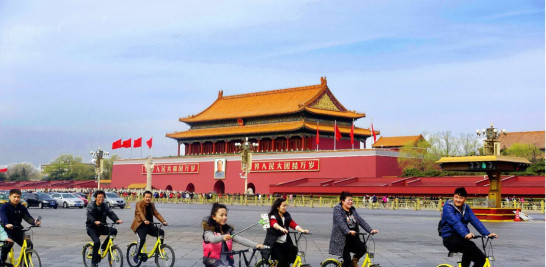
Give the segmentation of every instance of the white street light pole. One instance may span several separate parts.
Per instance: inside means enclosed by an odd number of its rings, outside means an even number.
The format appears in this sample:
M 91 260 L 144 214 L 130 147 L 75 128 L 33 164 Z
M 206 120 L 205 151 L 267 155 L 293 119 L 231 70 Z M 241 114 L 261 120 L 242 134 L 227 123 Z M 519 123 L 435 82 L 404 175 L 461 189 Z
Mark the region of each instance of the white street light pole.
M 100 190 L 100 182 L 101 176 L 104 170 L 104 166 L 103 161 L 104 158 L 108 158 L 109 154 L 109 152 L 104 151 L 99 147 L 97 151 L 91 151 L 90 153 L 94 158 L 95 167 L 95 171 L 97 178 L 97 190 Z

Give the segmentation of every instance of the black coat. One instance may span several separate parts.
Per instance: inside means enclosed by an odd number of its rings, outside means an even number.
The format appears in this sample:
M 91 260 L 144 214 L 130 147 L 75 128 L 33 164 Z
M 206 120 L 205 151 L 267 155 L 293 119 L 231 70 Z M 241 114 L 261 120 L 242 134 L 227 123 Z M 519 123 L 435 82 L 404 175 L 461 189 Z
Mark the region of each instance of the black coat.
M 100 221 L 102 223 L 106 223 L 106 220 L 108 216 L 114 222 L 119 220 L 118 216 L 104 203 L 103 203 L 99 206 L 97 206 L 95 201 L 92 201 L 87 207 L 87 215 L 86 226 L 89 227 L 97 227 L 94 222 L 96 221 Z
M 274 227 L 269 227 L 266 232 L 266 236 L 264 241 L 264 245 L 269 246 L 271 249 L 265 250 L 262 250 L 262 256 L 264 259 L 268 259 L 271 253 L 271 250 L 274 246 L 277 239 L 281 236 L 285 234 L 281 231 L 273 228 Z M 276 213 L 272 215 L 274 216 L 277 221 L 278 224 L 287 230 L 292 220 L 291 215 L 287 212 L 283 214 L 284 220 L 284 225 L 282 219 L 279 215 L 277 211 Z M 286 241 L 288 243 L 293 245 L 293 243 L 289 234 L 286 235 L 288 235 Z M 270 215 L 267 216 L 271 217 Z

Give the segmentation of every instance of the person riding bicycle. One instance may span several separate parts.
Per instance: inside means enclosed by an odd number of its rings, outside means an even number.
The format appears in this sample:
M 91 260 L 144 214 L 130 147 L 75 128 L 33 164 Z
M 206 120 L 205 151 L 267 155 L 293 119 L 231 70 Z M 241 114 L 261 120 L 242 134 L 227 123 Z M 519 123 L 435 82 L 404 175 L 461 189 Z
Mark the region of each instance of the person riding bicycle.
M 146 190 L 143 195 L 143 200 L 137 202 L 135 212 L 134 220 L 130 228 L 137 234 L 139 238 L 138 243 L 138 252 L 140 252 L 143 246 L 146 241 L 146 236 L 149 235 L 160 238 L 163 243 L 164 239 L 164 230 L 159 228 L 153 224 L 153 219 L 154 215 L 163 225 L 168 225 L 167 221 L 166 221 L 156 209 L 154 203 L 152 203 L 152 192 Z M 138 255 L 136 253 L 134 261 L 138 262 Z
M 22 230 L 22 220 L 24 219 L 29 225 L 39 226 L 41 222 L 33 218 L 26 207 L 21 204 L 21 190 L 17 189 L 11 189 L 9 193 L 9 201 L 0 206 L 0 213 L 1 225 L 5 230 L 9 241 L 13 241 L 22 247 L 25 234 Z M 4 266 L 9 252 L 13 246 L 13 242 L 10 242 L 2 247 L 0 259 L 0 266 Z M 31 240 L 27 240 L 27 246 L 32 249 L 33 246 Z
M 360 259 L 367 251 L 366 245 L 359 237 L 359 226 L 363 228 L 366 232 L 373 234 L 378 233 L 379 231 L 371 228 L 368 224 L 359 214 L 353 206 L 352 194 L 343 190 L 340 195 L 340 203 L 334 207 L 333 218 L 333 223 L 331 237 L 329 245 L 329 253 L 333 255 L 342 256 L 343 258 L 343 267 L 348 267 L 350 266 L 357 267 Z M 350 253 L 354 253 L 352 260 Z
M 470 231 L 468 227 L 469 221 L 481 235 L 495 238 L 498 236 L 494 233 L 490 233 L 465 202 L 467 196 L 467 192 L 464 187 L 460 187 L 455 190 L 453 199 L 446 202 L 443 208 L 442 214 L 442 218 L 440 222 L 441 227 L 440 234 L 443 239 L 444 246 L 451 252 L 463 252 L 461 266 L 468 267 L 471 261 L 474 262 L 474 266 L 483 266 L 486 260 L 484 253 L 478 248 L 474 242 L 470 241 L 474 236 Z
M 263 248 L 263 244 L 257 244 L 238 235 L 232 235 L 233 229 L 230 225 L 226 224 L 227 220 L 227 208 L 224 204 L 214 203 L 211 210 L 210 216 L 205 217 L 202 223 L 203 233 L 203 262 L 206 267 L 216 267 L 233 266 L 234 262 L 233 257 L 222 253 L 232 251 L 233 242 L 235 242 L 251 248 Z
M 268 215 L 270 219 L 270 228 L 267 229 L 264 245 L 269 246 L 272 250 L 265 250 L 261 253 L 264 259 L 268 259 L 270 255 L 279 261 L 277 267 L 289 267 L 290 264 L 294 262 L 297 256 L 298 250 L 291 239 L 290 235 L 288 235 L 289 227 L 297 231 L 305 233 L 309 233 L 309 230 L 304 229 L 297 224 L 286 210 L 287 204 L 286 199 L 278 198 L 274 202 Z
M 117 231 L 116 228 L 105 226 L 107 217 L 120 225 L 122 221 L 104 202 L 105 196 L 105 192 L 101 190 L 97 190 L 94 194 L 95 201 L 92 201 L 87 207 L 87 212 L 86 229 L 87 233 L 92 239 L 93 243 L 92 266 L 97 267 L 101 259 L 99 252 L 99 248 L 105 250 L 109 240 L 109 236 L 106 238 L 101 246 L 99 235 L 117 235 Z

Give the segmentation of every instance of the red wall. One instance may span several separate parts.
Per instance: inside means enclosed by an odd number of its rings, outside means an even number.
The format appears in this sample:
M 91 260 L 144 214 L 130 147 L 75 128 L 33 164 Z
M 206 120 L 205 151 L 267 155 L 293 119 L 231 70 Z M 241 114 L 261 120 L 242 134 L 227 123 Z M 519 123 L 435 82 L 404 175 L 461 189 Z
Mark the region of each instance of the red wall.
M 267 160 L 320 159 L 320 171 L 312 172 L 251 172 L 248 177 L 248 183 L 254 185 L 257 193 L 269 193 L 269 185 L 294 180 L 300 178 L 326 178 L 349 177 L 372 177 L 395 176 L 401 174 L 397 164 L 397 159 L 392 152 L 385 152 L 370 150 L 344 150 L 346 151 L 307 152 L 276 154 L 254 154 L 253 160 Z M 226 158 L 226 178 L 221 180 L 225 186 L 225 193 L 242 193 L 244 189 L 244 179 L 240 178 L 240 156 L 236 155 L 230 156 L 223 155 L 214 157 L 209 156 L 195 157 L 190 156 L 184 157 L 153 159 L 156 164 L 182 162 L 199 162 L 199 174 L 153 174 L 153 187 L 160 189 L 165 189 L 170 185 L 175 190 L 185 190 L 189 183 L 193 183 L 196 192 L 200 193 L 213 191 L 215 183 L 219 180 L 213 178 L 214 158 Z M 146 183 L 146 175 L 141 173 L 144 160 L 123 160 L 114 162 L 112 178 L 112 188 L 123 188 L 134 183 Z

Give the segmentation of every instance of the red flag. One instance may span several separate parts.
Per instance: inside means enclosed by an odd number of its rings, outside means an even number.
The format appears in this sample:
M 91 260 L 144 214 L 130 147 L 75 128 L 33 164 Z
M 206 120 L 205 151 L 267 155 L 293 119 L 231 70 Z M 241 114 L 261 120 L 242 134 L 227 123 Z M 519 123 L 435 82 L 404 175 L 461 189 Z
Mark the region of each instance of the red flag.
M 141 147 L 142 145 L 142 137 L 139 138 L 134 140 L 133 145 L 134 148 Z
M 351 139 L 351 143 L 353 146 L 354 142 L 354 120 L 353 123 L 351 127 L 350 135 Z
M 317 122 L 317 127 L 316 140 L 316 144 L 319 144 L 320 139 L 319 138 L 319 125 Z
M 150 150 L 152 147 L 152 138 L 150 138 L 150 139 L 146 141 L 146 143 Z
M 122 139 L 120 139 L 118 140 L 113 142 L 112 145 L 112 150 L 118 149 L 122 147 Z
M 336 141 L 340 141 L 341 137 L 342 137 L 338 127 L 337 128 L 337 124 L 335 124 L 335 130 L 334 128 L 335 132 L 335 135 Z
M 128 139 L 123 141 L 122 146 L 124 148 L 131 148 L 132 145 L 131 138 Z
M 375 144 L 376 140 L 376 134 L 373 127 L 373 123 L 371 123 L 371 128 L 373 136 L 374 142 Z
M 2 168 L 1 170 L 0 168 L 0 173 L 5 172 L 9 171 L 8 170 L 7 168 Z

